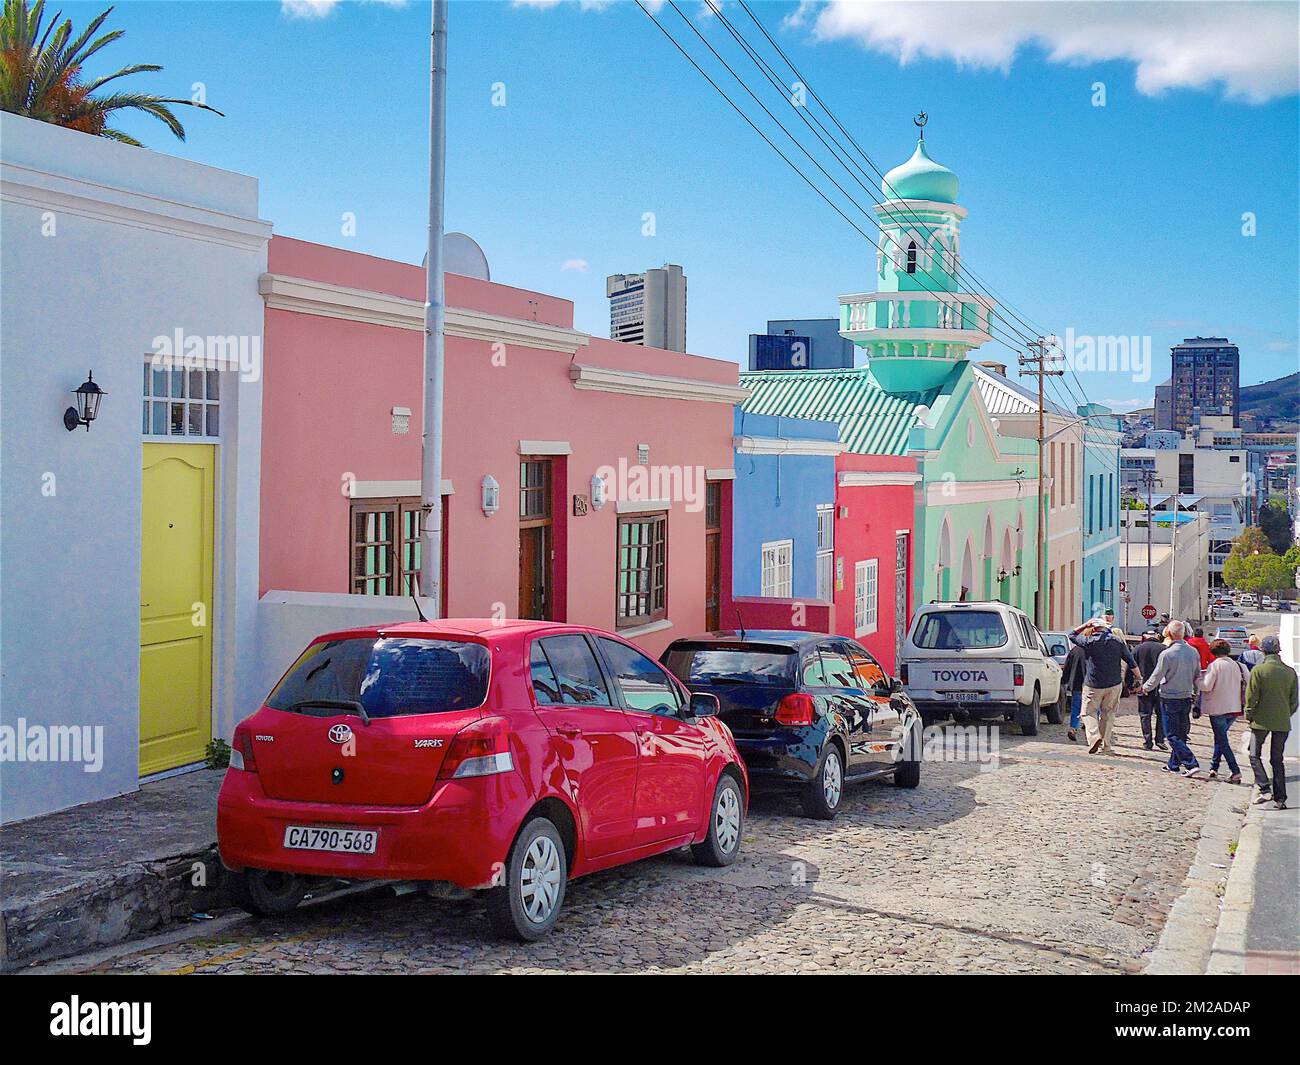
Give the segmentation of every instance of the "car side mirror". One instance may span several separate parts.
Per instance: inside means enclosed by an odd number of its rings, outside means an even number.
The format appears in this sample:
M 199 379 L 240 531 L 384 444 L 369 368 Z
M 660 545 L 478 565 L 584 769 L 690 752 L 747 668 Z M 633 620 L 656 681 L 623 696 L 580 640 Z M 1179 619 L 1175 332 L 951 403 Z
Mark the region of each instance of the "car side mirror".
M 894 694 L 903 692 L 904 688 L 901 680 L 897 677 L 890 677 L 889 691 Z
M 717 696 L 709 693 L 692 693 L 687 708 L 687 716 L 695 718 L 718 716 L 720 710 L 720 704 Z

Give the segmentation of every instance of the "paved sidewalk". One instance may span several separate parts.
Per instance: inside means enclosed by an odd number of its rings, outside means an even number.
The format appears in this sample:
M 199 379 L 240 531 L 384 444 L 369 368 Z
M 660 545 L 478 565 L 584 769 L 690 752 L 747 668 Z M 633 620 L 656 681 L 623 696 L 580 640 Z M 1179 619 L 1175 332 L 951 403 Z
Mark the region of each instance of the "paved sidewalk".
M 1207 971 L 1215 974 L 1300 975 L 1300 809 L 1300 761 L 1287 759 L 1287 774 L 1290 808 L 1280 812 L 1267 805 L 1250 807 L 1237 847 L 1223 901 L 1223 909 Z
M 212 904 L 213 893 L 195 894 L 205 881 L 220 877 L 215 846 L 215 803 L 223 771 L 202 770 L 148 784 L 136 792 L 3 826 L 0 838 L 0 968 L 10 969 L 38 960 L 48 960 L 115 943 Z

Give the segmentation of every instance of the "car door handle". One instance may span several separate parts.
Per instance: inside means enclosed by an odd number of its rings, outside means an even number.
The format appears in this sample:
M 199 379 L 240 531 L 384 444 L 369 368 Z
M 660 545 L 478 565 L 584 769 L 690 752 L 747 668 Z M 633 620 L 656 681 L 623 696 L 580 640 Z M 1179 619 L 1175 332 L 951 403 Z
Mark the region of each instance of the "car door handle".
M 575 726 L 567 725 L 561 725 L 556 728 L 556 733 L 567 739 L 578 739 L 581 735 L 581 730 Z

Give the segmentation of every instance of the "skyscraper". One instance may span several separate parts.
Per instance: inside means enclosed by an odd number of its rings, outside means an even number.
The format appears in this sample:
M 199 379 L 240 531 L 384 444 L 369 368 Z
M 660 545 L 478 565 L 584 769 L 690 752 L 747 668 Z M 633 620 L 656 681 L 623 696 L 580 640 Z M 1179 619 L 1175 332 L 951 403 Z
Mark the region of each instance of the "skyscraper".
M 1172 365 L 1168 405 L 1162 405 L 1157 394 L 1156 414 L 1157 428 L 1184 432 L 1193 422 L 1193 413 L 1198 407 L 1204 414 L 1231 414 L 1233 427 L 1240 427 L 1239 388 L 1239 348 L 1223 337 L 1190 337 L 1171 349 Z
M 642 274 L 622 274 L 607 276 L 607 295 L 610 300 L 610 335 L 612 340 L 681 352 L 686 351 L 686 279 L 681 266 L 668 264 L 661 268 L 651 269 Z

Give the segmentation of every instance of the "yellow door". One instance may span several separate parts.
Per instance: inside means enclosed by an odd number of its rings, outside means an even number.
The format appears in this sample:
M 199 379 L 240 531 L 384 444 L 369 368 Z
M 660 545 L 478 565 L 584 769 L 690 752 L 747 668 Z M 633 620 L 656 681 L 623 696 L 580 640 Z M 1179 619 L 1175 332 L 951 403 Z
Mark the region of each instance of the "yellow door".
M 143 445 L 143 467 L 139 771 L 142 776 L 203 760 L 211 732 L 212 629 L 215 445 L 147 443 Z

